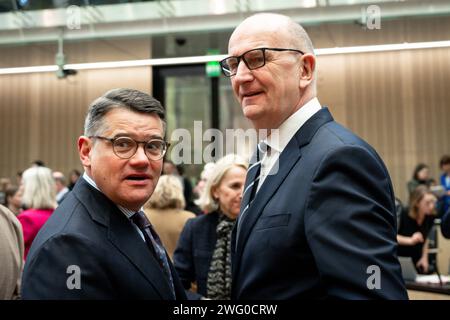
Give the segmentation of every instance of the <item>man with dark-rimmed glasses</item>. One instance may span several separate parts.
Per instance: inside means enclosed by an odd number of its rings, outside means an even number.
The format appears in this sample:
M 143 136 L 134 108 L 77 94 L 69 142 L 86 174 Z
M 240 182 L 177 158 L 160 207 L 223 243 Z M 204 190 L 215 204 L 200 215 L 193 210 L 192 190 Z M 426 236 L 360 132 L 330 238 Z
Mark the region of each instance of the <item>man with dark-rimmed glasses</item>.
M 163 159 L 169 145 L 164 141 L 165 110 L 157 100 L 145 93 L 131 89 L 115 89 L 106 93 L 91 104 L 85 122 L 84 135 L 78 138 L 78 150 L 85 172 L 70 194 L 56 210 L 36 238 L 28 255 L 23 278 L 22 298 L 27 299 L 143 299 L 166 300 L 185 299 L 184 290 L 158 236 L 142 211 L 142 207 L 154 191 L 161 173 Z
M 224 75 L 230 77 L 232 88 L 245 116 L 251 121 L 255 129 L 272 132 L 260 143 L 247 173 L 240 213 L 232 238 L 232 299 L 270 299 L 325 298 L 364 299 L 370 298 L 407 299 L 396 252 L 396 221 L 393 190 L 389 175 L 382 161 L 373 148 L 354 134 L 334 121 L 328 109 L 321 106 L 316 96 L 315 56 L 311 41 L 303 28 L 286 16 L 266 13 L 252 16 L 243 21 L 231 35 L 228 48 L 229 56 L 220 62 Z

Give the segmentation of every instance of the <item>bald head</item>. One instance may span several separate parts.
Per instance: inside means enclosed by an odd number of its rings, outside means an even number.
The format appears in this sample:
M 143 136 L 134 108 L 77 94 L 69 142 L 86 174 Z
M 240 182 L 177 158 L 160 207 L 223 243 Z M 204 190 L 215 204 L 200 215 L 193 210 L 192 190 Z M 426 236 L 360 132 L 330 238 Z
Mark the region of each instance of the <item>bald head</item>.
M 263 13 L 254 15 L 244 20 L 233 32 L 229 41 L 228 52 L 230 57 L 225 60 L 226 65 L 224 70 L 234 69 L 230 77 L 233 91 L 243 110 L 244 116 L 250 120 L 256 129 L 276 129 L 291 115 L 316 96 L 315 71 L 315 61 L 314 50 L 310 38 L 302 27 L 287 16 L 270 13 Z
M 246 33 L 254 31 L 259 31 L 264 33 L 266 37 L 278 39 L 279 45 L 282 46 L 298 49 L 306 53 L 314 54 L 314 49 L 311 40 L 303 27 L 294 21 L 289 17 L 284 15 L 272 13 L 259 13 L 246 18 L 234 31 L 230 39 L 230 43 L 232 43 L 233 39 L 238 38 L 242 33 Z

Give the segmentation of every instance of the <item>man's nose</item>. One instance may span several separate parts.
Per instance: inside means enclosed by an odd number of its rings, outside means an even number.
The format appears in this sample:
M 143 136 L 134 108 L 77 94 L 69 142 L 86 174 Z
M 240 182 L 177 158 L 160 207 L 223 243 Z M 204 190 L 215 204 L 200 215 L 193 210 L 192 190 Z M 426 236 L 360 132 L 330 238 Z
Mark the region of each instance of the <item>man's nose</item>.
M 132 164 L 140 164 L 144 163 L 148 164 L 149 160 L 145 152 L 145 146 L 139 145 L 136 151 L 136 152 L 130 160 L 134 163 Z
M 252 72 L 247 66 L 243 60 L 241 60 L 238 65 L 237 70 L 236 68 L 236 73 L 233 77 L 235 81 L 242 82 L 249 81 L 253 79 L 253 74 Z

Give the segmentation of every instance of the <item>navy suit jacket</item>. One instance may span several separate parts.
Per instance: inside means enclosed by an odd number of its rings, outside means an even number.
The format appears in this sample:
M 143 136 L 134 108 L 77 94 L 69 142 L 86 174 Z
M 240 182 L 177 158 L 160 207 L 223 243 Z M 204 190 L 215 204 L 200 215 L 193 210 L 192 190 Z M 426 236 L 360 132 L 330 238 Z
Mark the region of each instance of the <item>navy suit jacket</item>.
M 22 286 L 22 298 L 27 299 L 132 299 L 173 300 L 169 285 L 157 261 L 133 225 L 112 201 L 81 178 L 67 197 L 48 220 L 36 237 L 29 252 L 24 270 Z M 186 299 L 185 294 L 174 269 L 171 265 L 177 299 Z M 80 272 L 80 289 L 69 289 L 67 283 L 75 285 L 75 278 L 68 279 L 76 274 L 69 266 L 76 266 Z
M 329 298 L 361 299 L 372 298 L 407 299 L 406 293 L 397 256 L 396 225 L 393 188 L 386 168 L 379 156 L 368 144 L 334 121 L 327 108 L 323 108 L 308 120 L 298 131 L 280 155 L 278 173 L 268 176 L 257 193 L 242 223 L 237 244 L 235 227 L 232 239 L 233 258 L 232 263 L 233 276 L 232 299 L 270 299 Z M 246 185 L 255 179 L 255 175 L 248 174 Z M 247 205 L 242 203 L 241 210 Z
M 216 245 L 217 237 L 216 229 L 219 221 L 219 212 L 213 212 L 208 214 L 202 215 L 187 221 L 179 238 L 177 247 L 174 253 L 174 264 L 183 285 L 186 289 L 190 289 L 192 281 L 197 283 L 197 293 L 187 292 L 189 299 L 198 299 L 207 295 L 207 277 L 209 270 L 213 253 Z

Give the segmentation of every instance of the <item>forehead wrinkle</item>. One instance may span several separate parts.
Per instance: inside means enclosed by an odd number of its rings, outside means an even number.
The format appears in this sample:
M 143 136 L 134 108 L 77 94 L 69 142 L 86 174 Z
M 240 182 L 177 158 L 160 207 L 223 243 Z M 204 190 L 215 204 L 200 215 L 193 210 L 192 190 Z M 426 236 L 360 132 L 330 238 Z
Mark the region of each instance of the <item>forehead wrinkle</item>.
M 114 128 L 111 127 L 111 122 L 110 122 L 104 126 L 105 128 L 103 131 L 104 134 L 114 134 L 114 136 L 128 136 L 134 138 L 139 138 L 143 136 L 147 139 L 158 138 L 162 139 L 164 134 L 163 132 L 161 120 L 158 118 L 158 122 L 159 126 L 148 121 L 144 121 L 132 122 L 124 118 L 114 119 Z
M 229 43 L 229 55 L 239 56 L 245 52 L 253 49 L 266 47 L 273 48 L 280 48 L 284 47 L 289 46 L 290 42 L 285 30 L 273 29 L 264 30 L 264 26 L 262 29 L 236 29 L 236 31 L 231 37 Z

